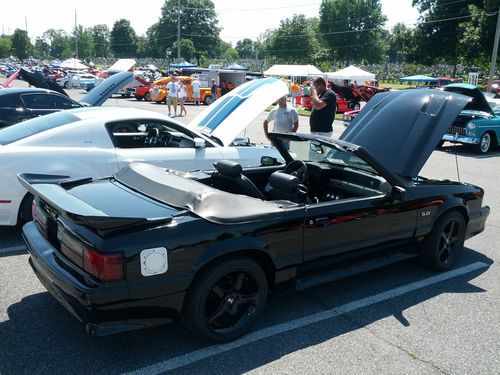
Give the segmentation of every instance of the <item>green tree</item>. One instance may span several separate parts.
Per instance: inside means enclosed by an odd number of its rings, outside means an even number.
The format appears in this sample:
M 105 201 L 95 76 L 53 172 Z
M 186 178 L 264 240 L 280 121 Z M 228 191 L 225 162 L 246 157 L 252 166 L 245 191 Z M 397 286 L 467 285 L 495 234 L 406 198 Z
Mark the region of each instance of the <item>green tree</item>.
M 418 62 L 424 64 L 430 64 L 440 62 L 445 62 L 456 66 L 460 59 L 460 54 L 459 43 L 461 36 L 460 24 L 470 18 L 470 14 L 468 9 L 468 5 L 474 5 L 480 8 L 484 8 L 484 0 L 451 1 L 449 0 L 413 0 L 413 6 L 416 6 L 421 14 L 420 20 L 416 30 L 416 34 L 418 49 L 415 54 Z
M 236 43 L 235 49 L 238 53 L 240 58 L 245 59 L 255 58 L 255 42 L 248 38 L 244 38 L 246 39 L 241 40 Z
M 35 43 L 33 50 L 33 54 L 35 58 L 40 59 L 49 59 L 50 57 L 50 45 L 41 37 L 37 37 Z
M 42 38 L 50 47 L 50 57 L 61 59 L 68 56 L 64 51 L 69 51 L 70 47 L 70 36 L 63 30 L 49 29 L 43 33 Z
M 6 36 L 1 36 L 0 39 L 0 58 L 6 58 L 10 56 L 12 46 L 10 37 Z
M 225 61 L 229 64 L 232 63 L 239 58 L 238 52 L 233 48 L 231 47 L 229 47 L 225 52 L 223 56 Z
M 393 28 L 389 37 L 389 44 L 387 54 L 389 61 L 393 63 L 402 63 L 409 62 L 414 55 L 415 49 L 415 41 L 414 30 L 401 23 L 397 23 Z
M 81 25 L 77 25 L 77 26 L 73 31 L 73 36 L 70 40 L 71 49 L 76 52 L 76 42 L 78 47 L 77 56 L 81 59 L 86 59 L 88 60 L 95 56 L 94 51 L 94 44 L 92 28 L 85 28 Z
M 12 50 L 15 56 L 22 61 L 28 57 L 32 46 L 26 31 L 20 29 L 16 29 L 13 34 L 11 40 L 12 46 Z
M 108 58 L 110 53 L 110 32 L 108 26 L 103 24 L 95 25 L 92 29 L 92 34 L 94 46 L 95 56 L 99 57 Z
M 314 52 L 319 46 L 318 40 L 316 39 L 312 21 L 308 19 L 303 15 L 295 15 L 290 19 L 281 20 L 279 28 L 272 33 L 267 44 L 267 52 L 272 56 L 276 57 L 278 61 L 286 63 L 293 63 L 306 64 L 311 62 L 313 57 Z
M 185 60 L 189 62 L 190 61 L 195 57 L 195 54 L 196 50 L 195 50 L 193 42 L 189 39 L 184 39 L 184 38 L 180 40 L 180 49 L 181 57 L 185 59 Z M 173 50 L 177 52 L 177 43 L 176 41 L 173 45 Z
M 149 51 L 148 48 L 148 41 L 146 37 L 144 36 L 138 36 L 136 41 L 137 49 L 137 53 L 136 57 L 141 58 L 150 57 Z
M 177 40 L 177 21 L 179 15 L 180 19 L 180 37 L 183 39 L 190 39 L 196 51 L 203 53 L 210 57 L 215 57 L 218 44 L 220 30 L 213 2 L 210 0 L 183 0 L 182 2 L 178 0 L 166 0 L 161 10 L 161 16 L 157 27 L 154 28 L 155 32 L 154 36 L 158 53 L 163 57 L 167 47 L 172 47 Z M 176 51 L 174 51 L 173 56 L 177 56 Z
M 115 22 L 110 34 L 111 48 L 115 55 L 120 58 L 129 57 L 135 57 L 137 50 L 137 38 L 136 34 L 134 30 L 131 26 L 129 21 L 125 19 L 121 19 Z
M 369 63 L 378 62 L 382 59 L 384 52 L 381 48 L 384 44 L 380 42 L 383 36 L 382 28 L 387 18 L 383 15 L 380 0 L 322 0 L 319 12 L 320 16 L 319 29 L 327 45 L 331 50 L 335 59 L 351 63 L 365 60 Z

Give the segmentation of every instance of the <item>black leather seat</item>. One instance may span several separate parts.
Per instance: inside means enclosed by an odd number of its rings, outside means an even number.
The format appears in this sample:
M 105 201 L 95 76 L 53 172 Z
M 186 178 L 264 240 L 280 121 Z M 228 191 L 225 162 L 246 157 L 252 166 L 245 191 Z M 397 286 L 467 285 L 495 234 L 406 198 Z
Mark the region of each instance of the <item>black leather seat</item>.
M 277 172 L 272 173 L 269 179 L 269 194 L 270 200 L 288 200 L 297 203 L 305 203 L 307 199 L 307 192 L 306 188 L 302 185 L 297 177 L 280 171 L 275 171 Z
M 228 160 L 222 160 L 213 164 L 216 170 L 212 175 L 211 180 L 211 185 L 216 188 L 231 193 L 245 195 L 264 200 L 266 199 L 262 192 L 254 185 L 252 181 L 245 176 L 241 174 L 242 166 L 235 162 Z

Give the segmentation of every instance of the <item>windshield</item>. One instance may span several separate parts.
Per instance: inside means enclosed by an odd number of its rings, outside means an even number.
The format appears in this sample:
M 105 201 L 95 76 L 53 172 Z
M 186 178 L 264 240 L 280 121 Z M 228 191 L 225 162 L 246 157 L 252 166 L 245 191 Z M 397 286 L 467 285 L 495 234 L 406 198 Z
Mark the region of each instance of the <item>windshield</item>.
M 363 160 L 357 156 L 350 150 L 339 145 L 333 146 L 314 140 L 291 140 L 289 143 L 289 151 L 295 159 L 306 161 L 325 163 L 358 169 L 372 173 L 378 174 L 372 167 Z
M 63 111 L 39 117 L 12 125 L 6 128 L 0 129 L 0 145 L 6 145 L 18 141 L 22 139 L 42 132 L 51 129 L 80 120 L 79 118 L 67 112 Z

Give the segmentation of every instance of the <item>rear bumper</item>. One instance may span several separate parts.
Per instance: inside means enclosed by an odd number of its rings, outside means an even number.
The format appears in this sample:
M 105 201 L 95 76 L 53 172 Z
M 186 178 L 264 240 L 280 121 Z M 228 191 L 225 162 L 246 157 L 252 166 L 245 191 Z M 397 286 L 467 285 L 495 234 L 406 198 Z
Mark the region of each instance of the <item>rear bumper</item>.
M 126 281 L 107 283 L 95 281 L 74 266 L 70 262 L 59 255 L 57 251 L 38 230 L 35 222 L 29 222 L 23 228 L 23 237 L 25 241 L 30 255 L 29 262 L 37 277 L 51 295 L 76 318 L 83 323 L 87 332 L 98 336 L 152 326 L 169 322 L 179 318 L 185 293 L 177 293 L 164 296 L 160 298 L 149 298 L 129 300 L 128 286 Z M 146 289 L 143 296 L 149 296 Z
M 490 206 L 485 206 L 481 208 L 479 215 L 471 216 L 470 215 L 465 238 L 467 239 L 472 237 L 484 231 L 485 227 L 486 220 L 489 215 L 490 211 Z

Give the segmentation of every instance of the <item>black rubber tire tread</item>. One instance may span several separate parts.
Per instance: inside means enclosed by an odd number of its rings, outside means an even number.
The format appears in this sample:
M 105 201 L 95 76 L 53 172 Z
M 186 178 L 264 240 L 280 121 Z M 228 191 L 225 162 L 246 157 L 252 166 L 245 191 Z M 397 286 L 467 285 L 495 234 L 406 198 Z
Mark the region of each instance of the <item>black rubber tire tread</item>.
M 239 256 L 224 259 L 215 263 L 211 264 L 206 268 L 202 270 L 200 274 L 196 276 L 187 293 L 183 311 L 182 322 L 187 329 L 194 335 L 205 340 L 220 342 L 225 342 L 234 340 L 242 336 L 249 331 L 260 316 L 266 305 L 268 294 L 268 281 L 265 273 L 261 266 L 253 260 L 247 257 Z M 250 321 L 239 330 L 231 333 L 223 333 L 215 332 L 206 325 L 202 315 L 204 301 L 210 291 L 217 281 L 225 274 L 238 270 L 242 270 L 252 274 L 261 291 L 260 300 L 258 304 L 257 309 Z
M 458 259 L 463 248 L 466 227 L 464 218 L 462 214 L 456 210 L 451 210 L 444 213 L 435 223 L 432 230 L 425 238 L 422 242 L 421 250 L 419 253 L 419 261 L 424 266 L 435 270 L 446 271 L 453 267 Z M 441 241 L 441 236 L 446 227 L 454 220 L 458 225 L 458 249 L 455 250 L 451 258 L 448 258 L 446 262 L 441 261 L 439 258 L 439 249 Z

